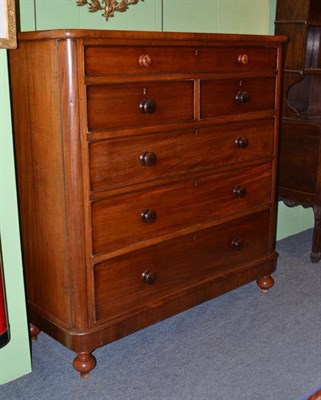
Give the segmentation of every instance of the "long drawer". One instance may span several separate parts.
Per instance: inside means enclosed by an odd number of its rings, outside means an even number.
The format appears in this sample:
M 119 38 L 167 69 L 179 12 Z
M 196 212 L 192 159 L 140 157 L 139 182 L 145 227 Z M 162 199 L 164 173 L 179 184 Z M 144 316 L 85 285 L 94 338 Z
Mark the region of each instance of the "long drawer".
M 203 118 L 257 111 L 268 110 L 274 110 L 276 105 L 275 102 L 275 78 L 271 77 L 266 77 L 262 78 L 228 79 L 211 79 L 201 80 L 200 99 L 200 117 Z
M 108 189 L 140 183 L 160 178 L 207 168 L 272 156 L 273 152 L 274 119 L 251 121 L 215 126 L 177 132 L 150 134 L 133 138 L 114 139 L 89 143 L 90 175 L 90 187 L 92 191 Z
M 96 321 L 109 318 L 141 308 L 146 307 L 159 299 L 221 272 L 229 270 L 239 263 L 262 256 L 268 252 L 269 209 L 246 217 L 240 218 L 227 223 L 193 233 L 185 236 L 112 259 L 108 261 L 94 266 L 95 310 Z
M 158 82 L 138 82 L 125 84 L 88 85 L 86 89 L 87 97 L 87 115 L 88 131 L 91 131 L 148 125 L 154 125 L 177 122 L 190 121 L 194 120 L 194 83 L 191 79 L 184 81 Z
M 121 195 L 99 200 L 93 202 L 91 207 L 92 221 L 92 233 L 93 253 L 109 251 L 170 233 L 188 226 L 204 223 L 216 218 L 240 212 L 269 203 L 271 199 L 271 163 L 243 168 L 213 175 L 197 176 L 169 184 L 144 190 L 131 192 Z
M 119 46 L 87 46 L 84 48 L 85 64 L 85 75 L 90 76 L 144 74 L 194 72 L 228 71 L 271 70 L 276 69 L 276 59 L 277 53 L 275 48 L 241 47 L 176 47 L 151 47 L 139 46 L 135 47 Z

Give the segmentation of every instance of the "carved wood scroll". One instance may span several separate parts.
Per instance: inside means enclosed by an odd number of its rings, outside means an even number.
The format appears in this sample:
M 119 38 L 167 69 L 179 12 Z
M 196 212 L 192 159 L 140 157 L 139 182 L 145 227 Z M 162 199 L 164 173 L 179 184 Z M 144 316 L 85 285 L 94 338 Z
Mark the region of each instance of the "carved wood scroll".
M 103 10 L 103 14 L 102 15 L 107 21 L 110 17 L 114 17 L 115 11 L 121 12 L 125 12 L 129 7 L 129 5 L 135 5 L 141 0 L 77 0 L 76 3 L 79 6 L 83 6 L 88 5 L 89 9 L 89 12 L 95 12 Z

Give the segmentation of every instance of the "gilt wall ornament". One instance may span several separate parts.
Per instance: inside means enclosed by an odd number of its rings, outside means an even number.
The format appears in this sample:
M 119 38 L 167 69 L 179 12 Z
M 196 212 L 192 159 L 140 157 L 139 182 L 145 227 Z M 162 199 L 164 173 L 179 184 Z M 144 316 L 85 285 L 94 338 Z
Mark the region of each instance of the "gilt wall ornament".
M 79 6 L 83 6 L 88 5 L 89 9 L 89 12 L 96 12 L 101 10 L 103 11 L 102 16 L 107 20 L 111 17 L 113 17 L 116 11 L 120 12 L 124 12 L 128 9 L 130 5 L 134 5 L 141 1 L 145 0 L 76 0 L 76 4 Z

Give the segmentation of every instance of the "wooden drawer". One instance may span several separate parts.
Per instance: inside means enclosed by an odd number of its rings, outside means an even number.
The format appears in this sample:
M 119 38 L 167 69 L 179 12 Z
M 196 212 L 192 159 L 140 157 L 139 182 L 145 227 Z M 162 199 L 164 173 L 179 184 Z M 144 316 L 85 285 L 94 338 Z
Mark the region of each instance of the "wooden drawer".
M 185 81 L 157 82 L 137 82 L 129 84 L 88 85 L 86 89 L 87 97 L 87 116 L 88 130 L 92 131 L 112 129 L 124 127 L 133 127 L 137 126 L 165 124 L 177 122 L 190 121 L 194 119 L 194 82 L 190 80 Z
M 148 307 L 161 298 L 168 296 L 184 288 L 197 283 L 209 277 L 232 268 L 239 263 L 262 256 L 268 252 L 269 210 L 261 212 L 191 234 L 128 254 L 110 260 L 94 266 L 94 279 L 96 320 L 106 319 L 144 307 Z M 145 281 L 141 279 L 144 273 Z
M 271 70 L 276 69 L 276 49 L 272 48 L 212 47 L 148 47 L 142 46 L 138 47 L 116 46 L 112 47 L 104 46 L 86 46 L 84 50 L 85 58 L 85 74 L 88 76 L 103 76 L 118 75 L 168 73 L 204 72 L 233 70 L 238 71 L 261 70 Z
M 92 225 L 93 253 L 109 251 L 170 233 L 188 226 L 207 222 L 215 218 L 248 210 L 253 207 L 268 204 L 271 200 L 271 164 L 263 164 L 263 165 L 248 167 L 217 174 L 186 179 L 163 186 L 157 186 L 151 189 L 136 191 L 92 202 Z
M 176 132 L 151 134 L 132 138 L 114 139 L 96 142 L 89 144 L 90 174 L 91 190 L 95 191 L 125 186 L 192 171 L 238 162 L 272 156 L 273 152 L 274 119 L 255 121 L 249 121 Z
M 271 77 L 259 78 L 233 79 L 215 79 L 201 80 L 200 103 L 200 114 L 201 118 L 207 118 L 222 115 L 235 114 L 249 112 L 275 109 L 275 79 Z

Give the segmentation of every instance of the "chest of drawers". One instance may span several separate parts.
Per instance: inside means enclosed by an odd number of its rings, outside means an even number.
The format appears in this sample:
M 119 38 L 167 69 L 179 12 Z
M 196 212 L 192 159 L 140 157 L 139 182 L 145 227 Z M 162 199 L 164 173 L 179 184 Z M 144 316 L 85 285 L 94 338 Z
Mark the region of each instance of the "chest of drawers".
M 276 161 L 280 77 L 279 70 L 282 37 L 206 34 L 173 34 L 167 33 L 60 30 L 19 34 L 19 49 L 9 52 L 20 219 L 29 316 L 34 338 L 41 329 L 76 352 L 74 366 L 84 379 L 95 366 L 94 350 L 100 346 L 254 280 L 265 291 L 273 285 L 271 274 L 275 269 L 276 255 L 274 250 Z

